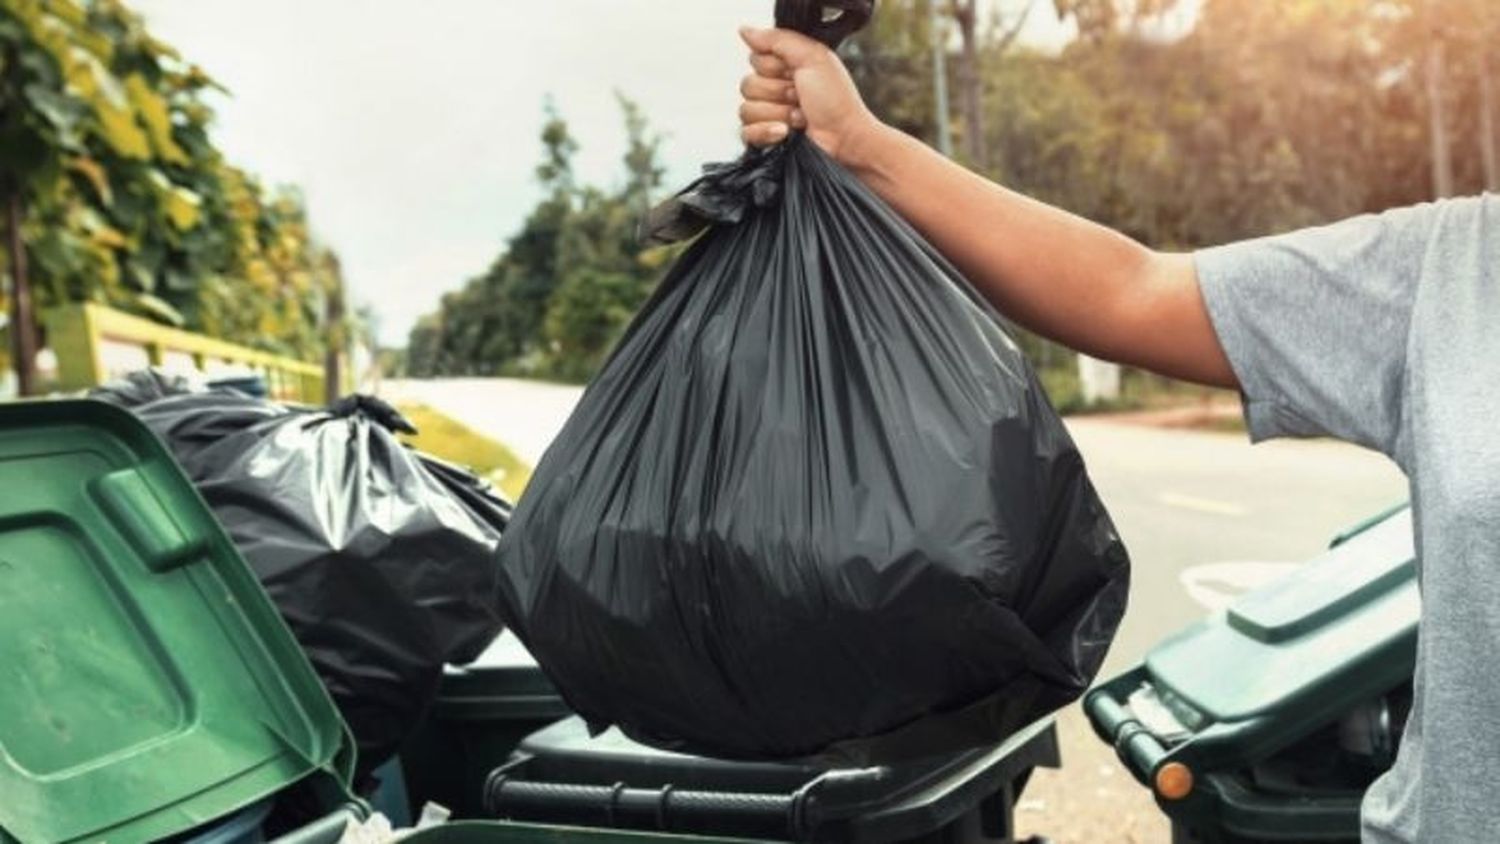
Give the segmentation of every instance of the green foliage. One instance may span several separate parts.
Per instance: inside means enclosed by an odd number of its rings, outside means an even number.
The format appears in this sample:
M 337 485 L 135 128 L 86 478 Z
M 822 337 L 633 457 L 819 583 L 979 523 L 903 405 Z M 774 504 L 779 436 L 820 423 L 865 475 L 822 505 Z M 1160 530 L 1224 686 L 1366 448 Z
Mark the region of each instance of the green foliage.
M 536 169 L 537 178 L 543 185 L 552 189 L 554 193 L 565 192 L 572 188 L 572 157 L 578 149 L 578 144 L 571 135 L 567 125 L 556 110 L 555 104 L 549 99 L 545 107 L 547 119 L 542 132 L 542 140 L 545 151 L 544 159 Z
M 626 201 L 637 214 L 642 216 L 649 211 L 653 194 L 660 186 L 666 169 L 658 162 L 662 139 L 660 135 L 651 133 L 648 120 L 638 104 L 617 92 L 616 96 L 624 115 L 628 146 L 624 159 L 627 176 L 627 181 L 624 192 Z
M 425 405 L 412 403 L 401 403 L 398 408 L 420 433 L 402 436 L 403 443 L 444 460 L 464 466 L 494 484 L 511 501 L 518 501 L 531 477 L 533 468 L 504 445 Z
M 26 212 L 22 232 L 30 263 L 31 284 L 40 309 L 69 302 L 96 301 L 158 321 L 307 360 L 319 357 L 337 331 L 325 324 L 324 301 L 342 286 L 337 261 L 310 238 L 304 206 L 294 191 L 266 192 L 255 180 L 226 162 L 207 134 L 212 115 L 202 96 L 213 80 L 147 31 L 140 18 L 118 0 L 0 0 L 0 193 L 18 199 Z
M 582 269 L 568 276 L 553 294 L 544 327 L 556 375 L 566 380 L 586 380 L 595 371 L 646 297 L 647 291 L 637 278 L 625 274 L 600 272 L 592 269 Z
M 1283 231 L 1433 198 L 1428 98 L 1421 72 L 1426 51 L 1440 45 L 1453 61 L 1447 89 L 1458 191 L 1482 189 L 1479 79 L 1474 58 L 1483 47 L 1468 34 L 1485 30 L 1480 0 L 1437 0 L 1448 26 L 1425 28 L 1415 3 L 1356 0 L 1203 0 L 1194 28 L 1178 40 L 1153 37 L 1138 16 L 1099 11 L 1100 2 L 1082 0 L 1071 11 L 1107 19 L 1060 55 L 1016 54 L 994 64 L 987 94 L 996 167 L 992 175 L 1009 186 L 1091 217 L 1160 248 L 1190 249 Z M 1076 402 L 1061 372 L 1043 374 L 1063 405 Z
M 1426 28 L 1416 0 L 1203 0 L 1191 32 L 1170 40 L 1151 33 L 1151 15 L 1172 4 L 1153 0 L 1056 0 L 1089 34 L 1057 56 L 1017 54 L 994 64 L 987 93 L 997 164 L 994 176 L 1009 185 L 1113 226 L 1155 247 L 1192 248 L 1301 227 L 1432 198 L 1427 102 L 1419 61 L 1434 44 L 1444 46 L 1453 64 L 1445 97 L 1451 100 L 1458 190 L 1476 193 L 1482 186 L 1476 63 L 1488 0 L 1431 0 L 1445 23 Z
M 1185 4 L 1162 0 L 1037 0 L 1078 23 L 1082 36 L 1057 55 L 1017 49 L 993 28 L 979 32 L 990 168 L 986 173 L 1003 184 L 1110 225 L 1156 247 L 1190 248 L 1290 229 L 1431 198 L 1428 108 L 1421 70 L 1429 49 L 1441 46 L 1449 64 L 1444 100 L 1449 106 L 1458 192 L 1474 192 L 1483 187 L 1479 59 L 1500 32 L 1500 5 L 1483 0 L 1200 0 L 1190 32 L 1165 38 L 1157 25 L 1163 12 Z M 925 139 L 935 137 L 928 0 L 888 0 L 871 27 L 852 41 L 847 60 L 872 109 L 885 120 Z
M 421 319 L 410 333 L 405 364 L 407 373 L 416 377 L 447 375 L 517 375 L 583 382 L 592 375 L 655 285 L 670 251 L 641 249 L 636 236 L 637 224 L 661 184 L 660 143 L 637 104 L 620 96 L 627 141 L 624 185 L 615 191 L 575 184 L 571 159 L 579 147 L 561 116 L 549 105 L 541 138 L 544 156 L 535 173 L 546 194 L 489 269 L 460 290 L 444 296 L 438 311 Z

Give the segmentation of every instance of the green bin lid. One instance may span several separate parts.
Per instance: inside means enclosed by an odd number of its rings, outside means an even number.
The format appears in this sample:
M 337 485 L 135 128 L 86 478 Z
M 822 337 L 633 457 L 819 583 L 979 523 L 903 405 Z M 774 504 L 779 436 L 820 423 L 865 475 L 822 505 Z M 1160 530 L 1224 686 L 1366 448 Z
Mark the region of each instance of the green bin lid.
M 0 837 L 26 842 L 147 841 L 175 834 L 222 817 L 322 769 L 347 786 L 354 757 L 345 727 L 306 659 L 245 563 L 161 443 L 129 413 L 99 402 L 69 401 L 0 405 L 0 544 Z
M 1394 685 L 1403 676 L 1410 677 L 1410 661 L 1391 660 L 1390 655 L 1411 648 L 1420 611 L 1410 511 L 1403 511 L 1348 539 L 1274 583 L 1242 597 L 1227 609 L 1162 642 L 1147 656 L 1146 667 L 1154 686 L 1190 703 L 1217 722 L 1237 721 L 1272 712 L 1282 712 L 1352 682 Z

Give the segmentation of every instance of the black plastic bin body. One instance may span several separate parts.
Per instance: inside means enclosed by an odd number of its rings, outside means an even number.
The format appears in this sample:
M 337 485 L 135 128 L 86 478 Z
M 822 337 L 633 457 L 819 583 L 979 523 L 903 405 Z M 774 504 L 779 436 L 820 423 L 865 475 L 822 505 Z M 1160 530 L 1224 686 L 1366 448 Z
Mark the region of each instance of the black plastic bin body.
M 939 842 L 946 844 L 1002 844 L 1013 841 L 1012 815 L 1015 800 L 1034 768 L 1060 765 L 1053 719 L 1044 719 L 1023 730 L 1001 745 L 893 767 L 835 770 L 809 765 L 728 761 L 677 754 L 637 744 L 613 729 L 591 738 L 582 719 L 570 718 L 525 738 L 510 762 L 494 771 L 485 784 L 486 807 L 492 817 L 532 822 L 798 842 Z
M 1374 519 L 1337 538 L 1330 550 L 1292 573 L 1158 644 L 1141 664 L 1099 686 L 1085 697 L 1084 709 L 1101 739 L 1114 746 L 1129 771 L 1151 791 L 1173 824 L 1174 842 L 1216 844 L 1275 842 L 1358 842 L 1360 802 L 1367 787 L 1393 763 L 1410 704 L 1419 602 L 1410 514 L 1404 507 Z M 1172 782 L 1180 784 L 1186 770 L 1192 787 L 1179 797 L 1169 793 Z
M 482 817 L 482 786 L 488 774 L 508 759 L 524 737 L 571 714 L 556 691 L 514 636 L 506 632 L 474 663 L 462 669 L 449 669 L 444 675 L 436 701 L 421 724 L 402 748 L 401 758 L 414 818 L 426 802 L 434 802 L 449 808 L 458 819 Z

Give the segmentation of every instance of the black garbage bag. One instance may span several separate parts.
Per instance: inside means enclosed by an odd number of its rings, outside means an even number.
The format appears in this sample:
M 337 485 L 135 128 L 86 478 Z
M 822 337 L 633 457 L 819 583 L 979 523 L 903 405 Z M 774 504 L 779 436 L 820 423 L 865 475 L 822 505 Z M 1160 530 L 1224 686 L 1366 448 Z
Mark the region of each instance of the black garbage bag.
M 361 771 L 367 772 L 390 757 L 418 722 L 436 694 L 444 663 L 463 664 L 474 660 L 503 628 L 497 602 L 496 548 L 510 516 L 510 506 L 474 474 L 404 447 L 392 433 L 413 429 L 390 405 L 367 396 L 350 397 L 325 410 L 291 408 L 229 390 L 207 390 L 148 371 L 96 390 L 92 397 L 128 407 L 164 440 L 257 575 L 302 646 L 357 739 Z
M 131 372 L 89 392 L 89 398 L 110 403 L 128 410 L 132 410 L 158 400 L 188 394 L 207 393 L 210 389 L 206 381 L 196 373 L 176 372 L 153 367 Z
M 500 549 L 507 620 L 574 708 L 599 728 L 612 723 L 642 742 L 703 755 L 761 759 L 819 756 L 857 764 L 884 763 L 994 742 L 1076 698 L 1092 682 L 1126 607 L 1128 557 L 1073 444 L 1019 348 L 956 270 L 866 188 L 801 134 L 778 146 L 714 168 L 651 221 L 653 233 L 666 240 L 709 227 L 676 264 L 620 342 L 537 469 Z

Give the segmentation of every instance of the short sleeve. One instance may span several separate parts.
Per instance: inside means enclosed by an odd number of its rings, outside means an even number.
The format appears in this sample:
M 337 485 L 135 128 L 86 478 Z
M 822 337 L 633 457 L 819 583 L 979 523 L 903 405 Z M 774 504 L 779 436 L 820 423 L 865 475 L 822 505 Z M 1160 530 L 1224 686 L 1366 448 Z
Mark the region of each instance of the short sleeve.
M 1407 350 L 1416 295 L 1439 206 L 1425 205 L 1351 219 L 1337 224 L 1201 251 L 1196 257 L 1199 280 L 1213 325 L 1242 387 L 1247 421 L 1252 438 L 1334 436 L 1396 456 L 1402 431 Z

